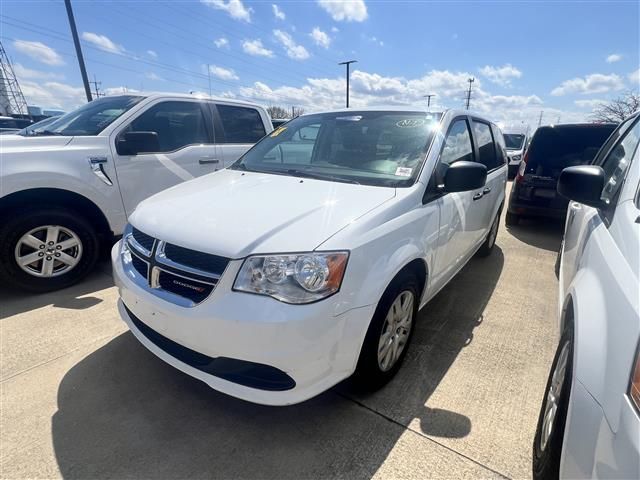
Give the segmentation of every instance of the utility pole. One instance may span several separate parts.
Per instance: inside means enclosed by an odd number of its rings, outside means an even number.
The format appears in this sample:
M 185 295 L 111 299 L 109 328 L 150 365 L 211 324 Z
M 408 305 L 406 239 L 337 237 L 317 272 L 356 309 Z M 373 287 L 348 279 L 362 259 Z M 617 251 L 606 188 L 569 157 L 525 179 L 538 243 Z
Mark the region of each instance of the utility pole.
M 85 91 L 86 97 L 88 102 L 92 102 L 92 96 L 90 88 L 81 48 L 70 0 L 65 0 L 65 5 L 69 22 L 80 69 Z
M 431 98 L 437 96 L 434 94 L 429 94 L 422 96 L 425 98 L 427 98 L 428 106 L 429 109 L 430 105 Z
M 99 90 L 99 85 L 101 85 L 101 82 L 98 82 L 95 75 L 94 76 L 94 81 L 89 83 L 94 85 L 94 93 L 96 98 L 100 98 L 100 96 L 103 96 Z
M 207 65 L 208 81 L 209 96 L 211 97 L 212 92 L 211 87 L 211 67 L 208 63 Z
M 466 100 L 466 109 L 469 110 L 471 97 L 472 91 L 472 85 L 475 80 L 473 77 L 468 79 L 469 87 L 467 91 Z
M 541 110 L 538 123 L 538 126 L 539 128 L 542 122 L 543 114 L 543 110 Z
M 351 60 L 347 61 L 338 63 L 338 65 L 346 65 L 346 108 L 349 108 L 349 91 L 350 69 L 350 64 L 355 63 L 357 63 L 357 60 Z

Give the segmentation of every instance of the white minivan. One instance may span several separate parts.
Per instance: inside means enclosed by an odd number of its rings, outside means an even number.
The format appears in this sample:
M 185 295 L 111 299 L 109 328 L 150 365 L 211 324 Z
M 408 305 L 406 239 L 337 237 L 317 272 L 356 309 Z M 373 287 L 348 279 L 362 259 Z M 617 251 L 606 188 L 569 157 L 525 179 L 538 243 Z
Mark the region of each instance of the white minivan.
M 265 137 L 228 169 L 173 187 L 142 202 L 133 213 L 122 240 L 112 250 L 113 269 L 120 296 L 119 313 L 140 342 L 160 358 L 222 392 L 261 404 L 281 405 L 297 403 L 317 395 L 354 373 L 371 389 L 385 384 L 399 369 L 413 333 L 417 312 L 477 253 L 487 256 L 493 249 L 504 199 L 507 176 L 506 155 L 501 131 L 487 119 L 464 111 L 431 112 L 408 107 L 334 111 L 300 116 Z

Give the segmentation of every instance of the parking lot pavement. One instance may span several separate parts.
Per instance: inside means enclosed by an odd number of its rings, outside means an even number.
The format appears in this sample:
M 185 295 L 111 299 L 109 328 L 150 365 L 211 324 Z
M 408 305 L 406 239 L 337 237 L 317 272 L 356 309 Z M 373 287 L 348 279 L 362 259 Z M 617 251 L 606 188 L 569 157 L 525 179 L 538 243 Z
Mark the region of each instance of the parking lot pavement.
M 472 260 L 454 280 L 422 311 L 406 361 L 395 380 L 374 395 L 358 392 L 348 381 L 306 403 L 286 408 L 262 407 L 224 396 L 163 363 L 140 345 L 116 316 L 116 295 L 106 262 L 87 281 L 64 291 L 34 297 L 0 289 L 1 412 L 0 471 L 1 478 L 187 478 L 445 478 L 530 477 L 531 444 L 548 369 L 556 341 L 557 282 L 553 270 L 562 226 L 527 223 L 506 231 L 502 222 L 496 248 L 489 258 Z

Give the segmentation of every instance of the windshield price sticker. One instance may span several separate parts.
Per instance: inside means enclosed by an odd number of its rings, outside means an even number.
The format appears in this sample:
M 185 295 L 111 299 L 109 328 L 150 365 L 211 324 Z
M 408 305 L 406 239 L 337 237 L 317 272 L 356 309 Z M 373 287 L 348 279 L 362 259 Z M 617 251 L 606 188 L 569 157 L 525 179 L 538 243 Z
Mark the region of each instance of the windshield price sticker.
M 412 173 L 413 168 L 403 167 L 399 167 L 396 169 L 395 176 L 407 177 L 410 177 Z

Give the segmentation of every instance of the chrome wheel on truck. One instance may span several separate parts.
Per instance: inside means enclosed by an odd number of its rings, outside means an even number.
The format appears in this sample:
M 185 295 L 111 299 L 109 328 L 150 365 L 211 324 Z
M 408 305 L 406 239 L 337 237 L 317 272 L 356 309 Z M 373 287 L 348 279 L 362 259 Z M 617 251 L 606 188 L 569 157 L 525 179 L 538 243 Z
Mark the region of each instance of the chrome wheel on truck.
M 24 234 L 17 242 L 14 254 L 17 265 L 28 274 L 38 277 L 53 277 L 64 274 L 75 267 L 82 258 L 82 243 L 76 232 L 58 225 L 38 226 Z

